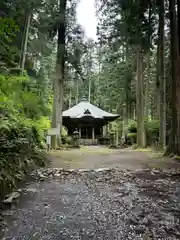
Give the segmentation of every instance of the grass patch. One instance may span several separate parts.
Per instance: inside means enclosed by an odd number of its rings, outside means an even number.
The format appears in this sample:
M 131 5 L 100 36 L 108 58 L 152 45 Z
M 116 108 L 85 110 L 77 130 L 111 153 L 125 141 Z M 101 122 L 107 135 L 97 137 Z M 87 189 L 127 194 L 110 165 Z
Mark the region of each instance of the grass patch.
M 153 149 L 148 147 L 149 148 L 137 148 L 132 151 L 146 152 L 153 152 L 154 150 Z
M 84 147 L 81 147 L 80 151 L 83 153 L 88 153 L 92 154 L 90 153 L 95 154 L 93 153 L 101 154 L 105 154 L 109 153 L 109 154 L 113 152 L 113 149 L 109 149 L 108 147 L 91 147 L 93 148 L 86 146 L 82 146 Z
M 180 156 L 176 155 L 171 158 L 174 160 L 180 161 Z

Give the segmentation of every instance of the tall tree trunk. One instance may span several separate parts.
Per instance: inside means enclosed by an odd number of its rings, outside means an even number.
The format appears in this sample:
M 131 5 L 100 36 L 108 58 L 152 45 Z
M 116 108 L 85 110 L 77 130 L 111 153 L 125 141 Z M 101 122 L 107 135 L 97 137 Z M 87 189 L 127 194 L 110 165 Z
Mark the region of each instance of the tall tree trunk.
M 176 102 L 177 120 L 177 124 L 176 141 L 176 152 L 179 156 L 180 154 L 180 4 L 179 0 L 177 2 L 177 17 L 176 32 L 177 37 L 176 38 L 175 43 L 177 55 L 176 68 Z
M 178 76 L 178 47 L 177 49 L 178 43 L 177 25 L 176 8 L 176 0 L 169 0 L 169 9 L 170 23 L 171 43 L 171 58 L 172 78 L 172 97 L 172 115 L 171 130 L 170 143 L 169 143 L 167 152 L 177 153 L 178 151 L 177 140 L 180 141 L 179 137 L 180 133 L 179 125 L 178 121 L 180 120 L 178 114 L 177 109 L 179 110 L 177 105 L 175 105 L 179 102 L 176 100 L 180 98 L 177 96 L 178 92 L 176 92 L 180 89 L 177 89 L 177 82 L 179 82 L 177 78 Z
M 56 116 L 56 126 L 54 127 L 58 128 L 59 133 L 57 137 L 57 143 L 61 145 L 61 137 L 62 121 L 63 101 L 64 80 L 64 74 L 65 54 L 65 29 L 66 31 L 65 22 L 65 16 L 67 0 L 62 0 L 60 1 L 59 18 L 59 27 L 57 31 L 58 32 L 57 49 L 56 71 L 55 86 L 54 90 L 55 90 L 54 94 L 55 102 L 55 108 L 52 110 L 56 111 L 56 114 L 53 113 L 53 116 Z M 55 136 L 51 137 L 55 139 Z M 52 139 L 52 143 L 55 142 Z M 54 148 L 57 146 L 53 146 Z
M 146 138 L 144 120 L 144 93 L 143 91 L 144 87 L 143 68 L 143 52 L 142 54 L 141 49 L 138 45 L 137 50 L 137 73 L 136 92 L 136 102 L 137 120 L 137 145 L 140 147 L 146 147 Z
M 150 63 L 151 51 L 150 46 L 151 48 L 151 33 L 149 28 L 148 33 L 148 49 L 146 58 L 147 68 L 147 76 L 145 90 L 145 100 L 144 113 L 147 120 L 149 116 L 149 110 L 150 106 L 149 101 L 149 93 L 150 77 Z M 152 8 L 151 4 L 151 0 L 149 0 L 148 3 L 149 7 L 148 16 L 148 22 L 150 26 L 151 24 L 151 12 Z
M 130 71 L 128 63 L 129 59 L 129 51 L 128 46 L 126 43 L 125 54 L 125 58 L 127 69 L 126 67 L 125 78 L 126 78 L 125 81 L 125 115 L 124 122 L 125 126 L 128 125 L 128 121 L 130 117 L 130 96 L 131 90 L 130 92 L 131 88 L 130 89 L 131 80 Z
M 29 32 L 31 19 L 31 14 L 29 10 L 27 8 L 25 16 L 25 24 L 23 36 L 21 47 L 20 59 L 19 64 L 19 65 L 21 69 L 22 74 L 23 74 L 25 66 L 26 55 L 27 49 L 28 40 L 29 36 Z
M 78 75 L 76 72 L 75 74 L 76 88 L 76 106 L 78 104 L 79 100 L 79 84 Z
M 166 144 L 166 103 L 165 99 L 166 93 L 166 88 L 164 72 L 164 0 L 162 0 L 160 1 L 159 12 L 159 58 L 160 56 L 159 63 L 159 69 L 160 87 L 160 124 L 159 143 L 160 147 L 161 147 L 165 148 Z
M 68 100 L 69 106 L 68 105 L 69 109 L 71 106 L 72 96 L 72 92 L 71 87 L 70 85 L 69 94 L 69 102 Z
M 177 12 L 178 26 L 178 38 L 179 52 L 179 57 L 180 55 L 180 1 L 178 0 L 177 3 Z
M 147 77 L 146 81 L 145 94 L 145 104 L 144 109 L 145 117 L 148 118 L 149 114 L 149 92 L 150 76 L 150 49 L 147 54 L 147 61 L 146 59 L 147 63 Z
M 88 100 L 90 103 L 91 99 L 91 79 L 89 79 L 88 90 Z
M 52 113 L 52 117 L 51 126 L 52 128 L 56 128 L 56 81 L 54 78 L 53 85 L 53 90 L 54 96 L 53 100 Z M 54 150 L 56 148 L 57 142 L 56 136 L 52 136 L 51 139 L 51 146 Z
M 158 37 L 157 51 L 156 58 L 156 119 L 160 120 L 160 79 L 159 74 L 160 58 L 160 37 L 159 39 L 160 31 L 160 26 L 159 24 Z

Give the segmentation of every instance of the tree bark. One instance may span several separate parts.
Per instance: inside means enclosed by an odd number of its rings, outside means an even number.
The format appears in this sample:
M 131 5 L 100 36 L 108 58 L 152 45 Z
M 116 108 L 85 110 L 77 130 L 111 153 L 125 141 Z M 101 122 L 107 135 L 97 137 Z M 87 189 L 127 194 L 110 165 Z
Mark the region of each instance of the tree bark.
M 129 111 L 128 112 L 129 106 L 129 75 L 128 70 L 126 67 L 125 77 L 126 78 L 125 81 L 125 95 L 126 93 L 125 100 L 125 120 L 124 122 L 126 127 L 128 125 Z M 128 46 L 126 43 L 125 52 L 125 57 L 126 65 L 127 67 L 128 61 Z
M 71 103 L 72 99 L 71 100 L 72 96 L 72 92 L 71 87 L 70 85 L 69 94 L 69 99 L 68 104 L 69 102 L 68 107 L 70 108 L 71 107 Z
M 149 111 L 150 107 L 149 100 L 149 93 L 150 77 L 151 79 L 150 74 L 151 74 L 150 71 L 150 65 L 151 49 L 151 33 L 149 28 L 148 33 L 148 47 L 146 63 L 147 63 L 147 76 L 145 90 L 145 100 L 144 113 L 147 120 L 148 120 L 149 116 Z M 151 13 L 152 11 L 151 0 L 148 0 L 148 5 L 149 9 L 148 14 L 148 22 L 150 26 L 151 24 L 151 17 L 152 13 Z
M 147 77 L 145 91 L 145 103 L 144 110 L 145 116 L 148 120 L 149 112 L 149 92 L 150 76 L 150 49 L 147 54 Z
M 55 87 L 56 83 L 56 81 L 54 78 L 53 86 L 53 90 L 54 96 L 53 100 L 52 115 L 51 127 L 54 128 L 56 128 L 56 85 Z M 56 148 L 57 142 L 56 136 L 52 136 L 51 139 L 51 146 L 54 150 Z
M 76 106 L 78 104 L 79 100 L 79 84 L 78 75 L 76 72 L 75 74 L 76 88 Z
M 59 146 L 61 143 L 61 138 L 62 120 L 63 102 L 64 78 L 64 74 L 65 54 L 65 32 L 66 28 L 65 23 L 65 17 L 67 0 L 62 0 L 60 1 L 59 18 L 59 27 L 57 31 L 58 32 L 57 49 L 56 71 L 55 87 L 54 89 L 55 107 L 53 110 L 56 111 L 56 114 L 53 113 L 54 116 L 56 116 L 56 128 L 58 128 L 59 132 L 58 136 L 57 137 L 57 142 Z M 55 138 L 54 135 L 53 138 Z M 57 146 L 52 146 L 55 147 Z
M 175 44 L 176 48 L 177 59 L 176 64 L 176 99 L 176 104 L 177 120 L 177 124 L 176 141 L 176 152 L 179 156 L 180 154 L 180 4 L 179 0 L 177 2 L 177 14 L 176 29 L 175 29 L 177 37 L 176 40 Z
M 140 47 L 138 45 L 137 50 L 137 73 L 136 92 L 136 102 L 137 120 L 137 143 L 138 147 L 146 147 L 146 138 L 144 120 L 144 93 L 143 91 L 144 87 L 143 68 L 143 54 Z
M 89 79 L 88 90 L 88 100 L 90 103 L 91 99 L 91 79 Z
M 159 70 L 160 88 L 160 126 L 159 139 L 159 143 L 160 147 L 165 148 L 166 144 L 166 103 L 165 98 L 166 92 L 164 70 L 164 0 L 162 0 L 160 1 L 159 10 Z
M 179 52 L 179 57 L 180 55 L 180 1 L 178 0 L 177 3 L 177 12 L 178 26 L 178 38 Z
M 158 37 L 157 51 L 156 56 L 156 119 L 160 120 L 160 79 L 159 74 L 160 58 L 160 37 L 159 39 L 160 31 L 160 26 L 159 24 Z
M 31 14 L 29 10 L 27 8 L 25 16 L 25 24 L 23 36 L 21 49 L 20 58 L 19 65 L 21 69 L 21 73 L 23 74 L 25 67 L 25 63 L 26 57 L 27 47 L 29 35 L 30 24 L 31 20 Z
M 171 77 L 172 84 L 171 82 L 172 88 L 172 96 L 171 94 L 172 100 L 172 114 L 171 129 L 170 142 L 168 146 L 167 152 L 176 153 L 180 154 L 180 146 L 179 148 L 180 143 L 178 143 L 177 140 L 180 142 L 180 128 L 179 124 L 180 118 L 179 110 L 180 106 L 178 106 L 178 102 L 180 103 L 178 94 L 179 88 L 179 76 L 178 66 L 179 62 L 178 51 L 179 51 L 178 46 L 177 22 L 176 9 L 176 0 L 169 0 L 169 9 L 170 25 L 170 29 L 171 41 L 170 39 L 171 45 L 171 63 L 172 79 Z

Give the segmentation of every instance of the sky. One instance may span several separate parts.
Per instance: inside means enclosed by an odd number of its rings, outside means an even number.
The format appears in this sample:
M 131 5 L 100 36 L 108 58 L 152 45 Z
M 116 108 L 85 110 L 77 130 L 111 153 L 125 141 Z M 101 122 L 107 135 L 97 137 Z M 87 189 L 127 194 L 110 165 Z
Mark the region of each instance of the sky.
M 86 35 L 89 38 L 91 38 L 95 40 L 97 39 L 96 32 L 97 20 L 95 14 L 95 0 L 80 0 L 80 2 L 77 8 L 77 14 L 78 22 L 84 27 Z

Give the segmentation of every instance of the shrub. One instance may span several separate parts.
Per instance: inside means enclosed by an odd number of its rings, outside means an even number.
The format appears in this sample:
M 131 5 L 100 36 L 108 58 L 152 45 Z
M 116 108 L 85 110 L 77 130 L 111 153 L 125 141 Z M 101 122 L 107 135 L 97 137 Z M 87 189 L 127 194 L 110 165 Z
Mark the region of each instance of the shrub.
M 42 109 L 43 107 L 40 100 L 39 95 L 35 94 L 31 89 L 27 87 L 29 79 L 25 76 L 13 76 L 9 75 L 5 76 L 0 75 L 0 129 L 1 134 L 0 137 L 0 195 L 1 197 L 10 189 L 16 186 L 16 183 L 34 167 L 37 165 L 43 167 L 47 159 L 46 154 L 42 149 L 42 144 L 44 140 L 44 132 L 49 128 L 50 124 L 48 118 L 42 115 Z
M 68 136 L 68 132 L 66 127 L 64 126 L 62 126 L 62 130 L 61 135 L 62 138 L 66 138 Z
M 43 150 L 40 150 L 41 146 L 40 137 L 38 131 L 33 127 L 28 126 L 22 123 L 10 123 L 5 119 L 1 118 L 0 123 L 0 129 L 1 133 L 0 140 L 0 181 L 1 197 L 10 189 L 15 187 L 17 182 L 27 174 L 31 169 L 37 165 L 40 166 L 44 166 L 47 159 L 46 154 Z
M 148 145 L 150 145 L 154 143 L 156 141 L 158 141 L 159 134 L 160 122 L 157 120 L 145 120 L 145 128 L 146 132 L 147 140 Z M 132 141 L 134 145 L 135 142 L 136 144 L 137 130 L 137 122 L 132 120 L 129 124 L 128 127 L 128 134 L 126 136 L 127 139 L 126 140 L 127 142 L 130 141 L 132 145 Z
M 73 145 L 74 143 L 74 141 L 72 137 L 70 136 L 69 135 L 66 139 L 66 143 L 70 145 Z
M 133 146 L 136 142 L 137 134 L 136 132 L 130 132 L 127 134 L 127 138 L 131 143 Z
M 132 133 L 136 133 L 137 131 L 137 122 L 133 120 L 131 120 L 128 125 L 128 132 Z
M 151 145 L 159 140 L 159 134 L 160 124 L 159 120 L 150 120 L 152 121 L 148 121 L 145 126 L 146 128 L 147 135 L 147 139 L 148 145 Z

